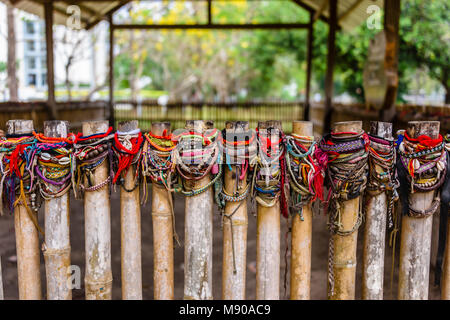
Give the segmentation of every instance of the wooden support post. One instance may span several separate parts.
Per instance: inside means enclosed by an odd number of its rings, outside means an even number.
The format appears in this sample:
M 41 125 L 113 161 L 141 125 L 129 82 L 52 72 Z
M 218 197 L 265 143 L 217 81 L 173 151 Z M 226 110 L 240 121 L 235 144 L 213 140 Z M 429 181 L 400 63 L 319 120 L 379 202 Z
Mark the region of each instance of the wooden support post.
M 355 300 L 356 259 L 357 239 L 358 232 L 357 230 L 347 236 L 333 235 L 334 247 L 333 269 L 335 282 L 333 295 L 329 294 L 329 300 Z M 341 221 L 343 230 L 351 230 L 357 222 L 360 208 L 360 197 L 354 199 L 342 202 L 342 216 Z M 362 121 L 350 121 L 346 122 L 338 122 L 333 125 L 333 132 L 360 132 L 362 129 Z
M 432 215 L 424 218 L 415 218 L 404 215 L 402 218 L 401 235 L 399 277 L 398 300 L 428 300 L 430 256 L 431 246 L 432 220 Z M 412 121 L 408 123 L 407 133 L 412 138 L 416 138 L 421 135 L 426 135 L 434 139 L 438 139 L 440 122 L 438 121 Z M 434 199 L 434 190 L 427 192 L 415 192 L 409 196 L 409 203 L 411 208 L 420 211 L 428 210 Z
M 248 226 L 247 203 L 247 199 L 244 200 L 235 202 L 226 202 L 223 221 L 223 263 L 222 286 L 222 298 L 225 300 L 245 300 L 246 276 L 247 233 Z M 237 166 L 240 164 L 231 164 L 232 171 L 229 170 L 228 166 L 224 165 L 224 189 L 229 194 L 234 195 L 236 190 L 236 182 L 239 178 L 237 172 Z M 248 121 L 226 122 L 226 133 L 232 135 L 236 133 L 243 133 L 249 131 L 249 125 Z M 247 172 L 239 184 L 244 190 L 247 186 Z M 228 219 L 224 216 L 232 216 Z M 235 261 L 235 271 L 234 268 L 233 261 Z
M 207 190 L 198 195 L 190 197 L 186 197 L 185 208 L 185 256 L 184 299 L 189 300 L 208 300 L 213 299 L 212 290 L 212 257 L 213 207 L 213 192 L 212 188 L 208 188 Z M 186 129 L 202 132 L 213 127 L 212 122 L 197 120 L 188 120 L 186 123 Z M 211 178 L 209 175 L 197 181 L 186 181 L 193 189 L 197 189 L 201 188 L 209 183 Z
M 172 207 L 173 206 L 172 195 L 166 188 L 155 183 L 152 183 L 152 215 L 153 229 L 154 271 L 153 275 L 154 285 L 154 300 L 174 300 L 174 259 Z M 152 123 L 151 129 L 152 133 L 159 136 L 163 135 L 164 129 L 169 135 L 171 132 L 171 126 L 169 122 L 161 122 L 159 123 Z
M 109 84 L 109 103 L 108 108 L 109 112 L 109 122 L 110 126 L 115 127 L 114 101 L 114 31 L 113 16 L 111 12 L 108 16 L 109 26 L 110 30 L 109 31 Z
M 212 23 L 212 0 L 208 0 L 207 3 L 207 13 L 208 21 L 208 25 L 211 25 Z
M 45 24 L 46 46 L 46 56 L 47 78 L 48 104 L 50 108 L 51 114 L 50 114 L 53 119 L 56 119 L 58 115 L 57 108 L 55 101 L 55 92 L 54 69 L 54 55 L 53 48 L 54 50 L 53 31 L 53 14 L 54 6 L 52 1 L 45 1 L 43 5 L 44 5 Z
M 304 219 L 303 222 L 298 214 L 294 215 L 292 219 L 291 252 L 291 263 L 290 286 L 290 300 L 310 300 L 311 266 L 311 254 L 312 232 L 312 218 L 313 218 L 311 202 L 303 207 L 302 215 Z M 313 136 L 313 123 L 308 121 L 293 121 L 293 133 L 304 136 Z
M 142 287 L 141 230 L 140 193 L 139 186 L 135 188 L 135 184 L 137 177 L 135 177 L 135 169 L 132 165 L 127 172 L 123 183 L 125 187 L 121 187 L 120 197 L 121 241 L 121 266 L 122 300 L 142 300 Z M 123 133 L 132 131 L 138 129 L 138 120 L 119 122 L 118 130 Z M 132 190 L 131 192 L 125 190 Z
M 45 242 L 43 246 L 43 251 L 45 260 L 47 287 L 47 300 L 72 300 L 72 290 L 70 280 L 71 272 L 70 268 L 71 262 L 70 255 L 71 251 L 70 242 L 69 193 L 68 192 L 59 197 L 45 201 Z M 59 137 L 66 138 L 69 130 L 69 123 L 66 121 L 54 121 L 44 121 L 44 134 L 49 137 Z M 50 185 L 49 188 L 59 188 Z
M 85 295 L 87 300 L 110 300 L 112 295 L 111 247 L 110 199 L 107 185 L 96 191 L 85 192 L 84 197 L 85 225 L 85 245 L 86 263 L 85 286 Z M 91 121 L 82 123 L 82 131 L 85 136 L 97 133 L 102 133 L 107 131 L 109 126 L 107 121 Z M 104 163 L 97 167 L 94 173 L 94 184 L 98 184 L 106 180 L 109 174 L 108 159 L 105 159 Z
M 311 109 L 310 100 L 311 83 L 312 65 L 313 50 L 314 28 L 313 12 L 309 12 L 310 17 L 310 21 L 308 29 L 307 46 L 307 54 L 306 61 L 307 65 L 306 76 L 306 85 L 305 104 L 303 116 L 303 120 L 308 121 L 310 120 Z
M 257 254 L 256 269 L 256 300 L 279 300 L 280 264 L 280 202 L 278 198 L 273 207 L 265 207 L 257 203 L 257 239 L 256 250 Z M 261 121 L 257 123 L 259 129 L 275 129 L 282 130 L 281 121 Z M 270 139 L 274 143 L 278 142 L 279 136 L 274 134 Z
M 385 247 L 385 238 L 388 203 L 386 192 L 383 192 L 375 196 L 370 197 L 366 212 L 365 221 L 363 256 L 363 275 L 362 298 L 365 300 L 383 300 L 384 265 Z M 372 121 L 371 124 L 370 133 L 385 139 L 392 139 L 392 123 Z M 375 166 L 374 170 L 381 173 L 382 169 L 379 166 Z
M 14 209 L 14 214 L 16 241 L 17 264 L 18 272 L 19 300 L 40 300 L 42 295 L 41 290 L 40 267 L 39 237 L 37 229 L 29 215 L 26 208 L 23 204 L 18 204 Z M 6 124 L 8 134 L 31 134 L 33 130 L 33 120 L 9 120 Z
M 447 234 L 445 250 L 443 266 L 442 274 L 441 287 L 441 299 L 444 300 L 450 300 L 450 219 L 448 219 L 447 222 Z M 446 169 L 449 170 L 449 168 Z

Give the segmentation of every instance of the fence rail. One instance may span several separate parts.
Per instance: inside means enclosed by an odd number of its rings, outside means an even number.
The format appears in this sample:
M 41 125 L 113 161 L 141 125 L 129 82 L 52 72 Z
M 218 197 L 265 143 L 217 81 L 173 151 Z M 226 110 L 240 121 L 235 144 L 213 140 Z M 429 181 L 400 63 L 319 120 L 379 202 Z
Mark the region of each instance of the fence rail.
M 278 120 L 282 121 L 284 132 L 292 132 L 292 120 L 302 120 L 304 103 L 300 101 L 292 102 L 276 102 L 272 101 L 260 102 L 216 103 L 199 102 L 195 103 L 183 102 L 170 103 L 164 106 L 160 105 L 156 100 L 145 100 L 140 102 L 129 100 L 115 101 L 115 112 L 116 126 L 121 121 L 138 119 L 141 129 L 150 130 L 151 123 L 161 121 L 170 122 L 173 128 L 183 128 L 186 120 L 200 119 L 213 120 L 216 128 L 224 128 L 226 121 L 249 121 L 250 128 L 255 128 L 258 121 L 273 120 Z M 108 103 L 104 101 L 73 101 L 71 102 L 57 102 L 58 119 L 70 121 L 72 130 L 79 130 L 83 120 L 105 120 L 108 113 Z M 35 101 L 33 102 L 0 102 L 0 128 L 5 130 L 5 123 L 10 119 L 26 119 L 33 120 L 37 130 L 42 130 L 43 122 L 50 119 L 49 109 L 46 101 Z M 394 130 L 405 126 L 408 121 L 440 120 L 442 133 L 450 130 L 450 105 L 438 106 L 406 105 L 397 105 L 397 117 L 394 122 Z M 343 121 L 362 120 L 364 129 L 368 130 L 369 122 L 380 118 L 375 110 L 367 110 L 364 104 L 335 104 L 333 107 L 332 122 Z M 314 130 L 317 135 L 322 134 L 323 104 L 314 102 L 311 107 L 311 119 L 314 125 Z
M 185 121 L 197 119 L 213 120 L 216 128 L 223 128 L 226 121 L 249 121 L 250 128 L 255 128 L 258 121 L 275 120 L 282 121 L 284 132 L 292 132 L 292 120 L 303 120 L 303 114 L 304 102 L 299 101 L 295 102 L 240 102 L 236 103 L 180 102 L 170 103 L 164 106 L 159 104 L 156 100 L 145 100 L 140 102 L 129 100 L 115 101 L 115 113 L 116 125 L 121 121 L 137 119 L 142 129 L 149 130 L 152 122 L 157 122 L 161 121 L 170 122 L 173 128 L 179 128 L 184 127 Z M 450 131 L 450 106 L 397 105 L 397 114 L 394 123 L 394 130 L 405 126 L 408 121 L 441 120 L 441 132 Z M 337 103 L 333 107 L 332 122 L 358 120 L 362 120 L 364 129 L 368 131 L 370 121 L 379 120 L 379 113 L 375 110 L 367 109 L 365 105 L 360 103 L 346 104 Z M 311 106 L 311 117 L 314 124 L 314 130 L 317 135 L 322 134 L 322 124 L 324 112 L 324 104 L 314 102 Z
M 5 131 L 5 125 L 8 120 L 13 119 L 33 120 L 36 130 L 41 131 L 43 130 L 43 122 L 50 119 L 49 107 L 46 101 L 33 101 L 31 102 L 0 102 L 0 128 Z M 57 102 L 56 105 L 58 112 L 58 116 L 59 120 L 70 120 L 71 130 L 80 130 L 82 121 L 89 120 L 105 120 L 108 104 L 106 101 L 72 101 L 70 102 Z

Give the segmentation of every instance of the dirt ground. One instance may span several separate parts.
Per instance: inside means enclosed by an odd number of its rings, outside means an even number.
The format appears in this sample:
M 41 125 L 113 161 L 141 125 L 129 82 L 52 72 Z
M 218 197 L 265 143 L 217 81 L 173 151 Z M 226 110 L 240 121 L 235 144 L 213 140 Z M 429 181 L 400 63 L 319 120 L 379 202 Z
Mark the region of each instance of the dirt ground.
M 316 211 L 313 224 L 311 299 L 326 299 L 328 234 L 326 227 L 326 217 Z M 2 261 L 2 269 L 4 292 L 5 299 L 18 299 L 17 268 L 13 216 L 6 213 L 0 220 L 0 253 Z M 76 200 L 71 197 L 71 230 L 72 264 L 77 265 L 81 268 L 82 286 L 81 290 L 73 290 L 73 299 L 84 299 L 84 267 L 85 263 L 84 244 L 84 218 L 82 201 Z M 153 299 L 153 261 L 151 207 L 151 201 L 141 207 L 142 219 L 142 243 L 143 299 Z M 112 247 L 113 299 L 121 299 L 120 248 L 120 208 L 119 191 L 111 195 Z M 256 260 L 256 219 L 250 214 L 249 218 L 246 293 L 247 299 L 255 299 L 256 276 L 255 272 Z M 214 217 L 213 278 L 213 295 L 215 299 L 221 299 L 222 257 L 222 233 L 220 225 L 220 218 L 216 210 Z M 175 252 L 175 299 L 183 299 L 183 273 L 184 247 L 176 247 Z M 286 220 L 282 218 L 282 236 L 280 286 L 280 299 L 289 299 L 289 286 L 285 296 L 284 292 L 285 246 Z M 175 205 L 176 227 L 179 236 L 182 240 L 184 236 L 184 197 L 176 195 Z M 358 257 L 356 287 L 356 298 L 361 300 L 361 293 L 363 225 L 360 229 L 358 237 Z M 384 293 L 385 299 L 391 299 L 390 280 L 392 250 L 386 246 Z M 432 283 L 434 269 L 430 268 L 430 284 L 429 299 L 440 299 L 439 290 Z M 45 298 L 45 278 L 44 259 L 41 252 L 41 272 L 43 296 Z M 395 299 L 397 290 L 398 251 L 397 247 L 396 260 L 396 271 L 393 290 Z M 39 214 L 40 223 L 43 227 L 43 206 Z

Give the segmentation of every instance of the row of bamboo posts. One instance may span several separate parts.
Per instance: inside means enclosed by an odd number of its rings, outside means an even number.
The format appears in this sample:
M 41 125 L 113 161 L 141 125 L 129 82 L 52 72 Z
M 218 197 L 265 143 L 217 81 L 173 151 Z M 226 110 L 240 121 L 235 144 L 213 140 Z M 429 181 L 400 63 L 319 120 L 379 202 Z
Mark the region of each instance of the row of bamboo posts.
M 212 298 L 213 276 L 212 272 L 213 196 L 211 188 L 205 192 L 185 199 L 185 244 L 184 299 L 206 300 Z M 110 196 L 106 187 L 84 194 L 85 238 L 85 299 L 112 299 Z M 69 196 L 67 192 L 63 197 L 45 201 L 45 245 L 42 249 L 45 257 L 47 299 L 71 299 L 70 274 L 70 212 Z M 432 217 L 418 219 L 402 216 L 398 299 L 428 299 Z M 245 299 L 248 213 L 246 199 L 241 202 L 227 202 L 224 215 L 234 212 L 233 219 L 225 219 L 223 225 L 223 254 L 222 299 Z M 256 279 L 256 300 L 279 300 L 280 258 L 280 200 L 272 207 L 257 206 Z M 154 299 L 174 300 L 174 272 L 172 215 L 173 203 L 172 194 L 155 183 L 152 188 L 152 212 L 154 239 Z M 131 192 L 120 193 L 122 299 L 142 299 L 141 232 L 141 214 L 138 188 Z M 382 193 L 369 199 L 365 220 L 363 260 L 363 299 L 383 299 L 383 284 L 387 202 L 386 194 Z M 23 204 L 16 206 L 14 213 L 20 299 L 41 299 L 41 286 L 38 231 Z M 303 222 L 297 214 L 292 220 L 290 287 L 290 298 L 296 300 L 310 299 L 311 283 L 311 254 L 313 211 L 309 203 L 303 209 Z M 334 258 L 335 290 L 330 299 L 342 300 L 355 298 L 357 231 L 348 236 L 334 235 Z M 407 131 L 412 138 L 424 134 L 436 139 L 439 132 L 439 122 L 410 122 Z M 359 198 L 344 202 L 342 221 L 344 229 L 352 228 L 358 216 L 360 202 Z M 44 135 L 52 137 L 67 137 L 70 125 L 65 121 L 47 121 L 44 125 Z M 7 124 L 7 134 L 24 134 L 33 132 L 33 122 L 26 120 L 10 120 Z M 450 274 L 449 239 L 445 258 L 442 285 L 442 299 L 450 299 Z M 431 192 L 411 194 L 409 202 L 418 210 L 428 207 L 433 200 Z M 106 132 L 109 126 L 106 121 L 83 122 L 82 130 L 84 135 Z M 372 122 L 371 133 L 384 138 L 392 138 L 392 123 Z M 358 132 L 362 130 L 362 121 L 334 123 L 334 130 L 342 132 Z M 312 122 L 293 121 L 293 132 L 299 135 L 313 136 Z M 202 132 L 212 127 L 212 122 L 187 120 L 186 128 Z M 248 130 L 248 122 L 227 122 L 226 132 L 243 132 Z M 224 188 L 231 193 L 237 174 L 225 169 Z M 95 181 L 104 181 L 108 176 L 108 165 L 105 161 L 95 172 Z M 153 123 L 152 132 L 159 136 L 165 131 L 170 132 L 170 123 Z M 119 124 L 120 132 L 129 132 L 138 128 L 137 120 Z M 276 120 L 258 123 L 259 129 L 276 128 L 281 130 L 281 123 Z M 125 179 L 125 186 L 131 189 L 135 180 L 130 169 Z M 192 182 L 194 188 L 202 187 L 210 181 L 210 176 Z

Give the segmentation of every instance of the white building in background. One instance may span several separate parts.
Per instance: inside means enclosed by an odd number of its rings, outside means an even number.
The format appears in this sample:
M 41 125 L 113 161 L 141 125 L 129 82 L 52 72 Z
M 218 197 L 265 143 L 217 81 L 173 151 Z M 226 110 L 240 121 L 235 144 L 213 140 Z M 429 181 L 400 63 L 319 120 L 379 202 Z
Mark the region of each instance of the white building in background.
M 47 94 L 46 71 L 46 56 L 45 25 L 43 20 L 38 17 L 16 9 L 15 14 L 16 48 L 16 58 L 18 63 L 17 74 L 19 85 L 19 100 L 36 100 L 46 99 Z M 108 74 L 108 24 L 101 22 L 90 31 L 81 31 L 82 43 L 76 52 L 76 58 L 70 69 L 70 80 L 72 84 L 72 90 L 76 90 L 81 87 L 85 90 L 91 89 L 105 82 Z M 61 40 L 66 35 L 70 41 L 71 31 L 63 26 L 54 26 L 54 67 L 57 98 L 59 89 L 66 90 L 64 85 L 66 76 L 65 67 L 68 55 L 72 52 L 73 46 L 63 44 Z M 0 63 L 7 63 L 7 29 L 6 6 L 0 2 Z M 8 100 L 8 91 L 6 87 L 6 71 L 0 75 L 0 101 Z

